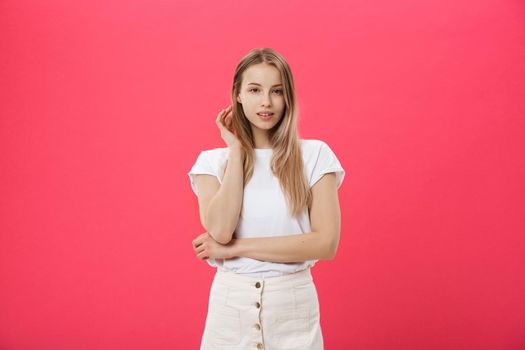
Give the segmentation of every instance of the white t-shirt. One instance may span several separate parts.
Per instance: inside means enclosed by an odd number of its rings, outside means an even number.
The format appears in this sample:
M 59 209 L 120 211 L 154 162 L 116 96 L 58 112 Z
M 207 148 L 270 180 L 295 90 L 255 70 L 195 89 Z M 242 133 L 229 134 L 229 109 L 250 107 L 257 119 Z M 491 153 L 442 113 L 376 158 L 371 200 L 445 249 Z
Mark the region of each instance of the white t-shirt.
M 273 153 L 271 149 L 254 149 L 255 154 L 253 175 L 244 188 L 243 202 L 239 221 L 232 238 L 267 237 L 310 233 L 311 229 L 308 209 L 304 208 L 303 212 L 297 219 L 288 214 L 288 207 L 285 196 L 280 187 L 278 178 L 273 175 L 270 168 L 270 161 Z M 233 272 L 253 277 L 261 278 L 279 276 L 300 271 L 309 267 L 313 267 L 318 260 L 309 260 L 304 262 L 282 263 L 263 261 L 245 257 L 236 257 L 231 259 L 207 259 L 208 264 L 221 270 Z M 345 171 L 334 153 L 324 141 L 312 139 L 308 140 L 300 140 L 304 164 L 304 172 L 311 188 L 325 173 L 336 172 L 337 189 L 339 188 L 345 175 Z M 201 151 L 189 174 L 192 189 L 197 196 L 194 179 L 196 174 L 208 174 L 216 176 L 218 181 L 222 184 L 229 152 L 229 147 Z

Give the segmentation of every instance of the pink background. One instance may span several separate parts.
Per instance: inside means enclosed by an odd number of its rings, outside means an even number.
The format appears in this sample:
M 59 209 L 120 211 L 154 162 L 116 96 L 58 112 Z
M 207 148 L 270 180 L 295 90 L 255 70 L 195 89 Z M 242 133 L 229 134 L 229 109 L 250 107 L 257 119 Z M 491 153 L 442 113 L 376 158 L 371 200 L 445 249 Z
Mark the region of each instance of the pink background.
M 205 230 L 199 225 L 197 200 L 192 192 L 187 174 L 201 150 L 225 146 L 214 121 L 218 111 L 228 105 L 234 68 L 251 47 L 271 47 L 283 54 L 292 67 L 299 99 L 301 137 L 325 140 L 338 156 L 347 174 L 339 193 L 342 217 L 341 240 L 336 260 L 318 262 L 313 271 L 321 305 L 321 321 L 326 349 L 474 349 L 525 350 L 525 223 L 524 218 L 525 6 L 518 0 L 374 1 L 330 1 L 309 5 L 302 1 L 264 2 L 228 1 L 2 1 L 0 8 L 0 303 L 0 350 L 38 349 L 198 349 L 214 270 L 194 256 L 190 241 Z

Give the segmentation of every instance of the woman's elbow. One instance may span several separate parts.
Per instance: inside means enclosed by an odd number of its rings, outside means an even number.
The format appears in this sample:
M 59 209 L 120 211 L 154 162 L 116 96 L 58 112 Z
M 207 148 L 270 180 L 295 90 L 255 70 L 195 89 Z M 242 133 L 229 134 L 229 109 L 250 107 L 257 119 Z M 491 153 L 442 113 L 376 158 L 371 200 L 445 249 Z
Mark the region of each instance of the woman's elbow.
M 338 240 L 330 240 L 325 251 L 326 251 L 325 260 L 333 260 L 335 257 L 337 253 L 338 245 Z
M 210 234 L 214 239 L 216 241 L 221 244 L 225 245 L 229 243 L 232 239 L 233 235 L 231 231 L 230 233 L 229 230 L 225 230 L 227 231 L 219 231 L 209 232 Z

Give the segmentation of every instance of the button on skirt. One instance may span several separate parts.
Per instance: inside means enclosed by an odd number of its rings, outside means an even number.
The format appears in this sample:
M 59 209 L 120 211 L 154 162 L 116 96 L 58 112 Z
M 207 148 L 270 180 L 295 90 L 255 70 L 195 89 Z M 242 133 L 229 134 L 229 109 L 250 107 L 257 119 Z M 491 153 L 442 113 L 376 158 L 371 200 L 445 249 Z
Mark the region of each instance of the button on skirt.
M 318 294 L 309 268 L 298 272 L 277 277 L 255 278 L 235 273 L 217 270 L 210 291 L 208 310 L 200 350 L 245 350 L 249 349 L 284 350 L 323 350 L 323 339 L 320 321 Z

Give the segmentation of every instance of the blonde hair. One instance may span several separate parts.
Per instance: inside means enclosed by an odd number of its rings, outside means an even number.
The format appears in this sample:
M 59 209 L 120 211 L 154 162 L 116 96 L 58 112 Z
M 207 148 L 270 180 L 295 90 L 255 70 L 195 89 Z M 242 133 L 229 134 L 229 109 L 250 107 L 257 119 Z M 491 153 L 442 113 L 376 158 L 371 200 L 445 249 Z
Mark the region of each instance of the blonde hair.
M 269 137 L 273 150 L 273 155 L 271 161 L 271 171 L 279 180 L 281 188 L 286 198 L 292 216 L 299 215 L 305 207 L 310 209 L 312 197 L 311 191 L 304 173 L 304 166 L 299 136 L 297 127 L 298 115 L 298 109 L 292 72 L 287 62 L 281 55 L 271 48 L 255 48 L 250 51 L 238 64 L 234 74 L 232 90 L 232 127 L 236 132 L 238 138 L 246 155 L 244 165 L 244 184 L 248 183 L 253 173 L 254 159 L 254 141 L 250 123 L 244 113 L 242 106 L 236 98 L 240 91 L 244 71 L 253 65 L 263 63 L 273 66 L 279 70 L 282 81 L 285 109 L 282 117 L 279 121 L 269 132 Z

